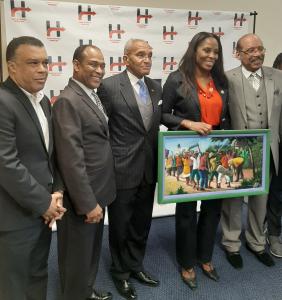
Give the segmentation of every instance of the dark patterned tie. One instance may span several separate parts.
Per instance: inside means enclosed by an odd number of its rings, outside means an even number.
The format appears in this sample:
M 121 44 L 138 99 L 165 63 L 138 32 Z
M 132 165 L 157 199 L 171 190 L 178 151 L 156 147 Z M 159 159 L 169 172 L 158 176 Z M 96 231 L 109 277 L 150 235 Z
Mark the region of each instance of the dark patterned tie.
M 100 99 L 97 94 L 96 94 L 93 90 L 91 94 L 95 100 L 95 103 L 101 112 L 105 115 L 106 115 L 106 113 Z

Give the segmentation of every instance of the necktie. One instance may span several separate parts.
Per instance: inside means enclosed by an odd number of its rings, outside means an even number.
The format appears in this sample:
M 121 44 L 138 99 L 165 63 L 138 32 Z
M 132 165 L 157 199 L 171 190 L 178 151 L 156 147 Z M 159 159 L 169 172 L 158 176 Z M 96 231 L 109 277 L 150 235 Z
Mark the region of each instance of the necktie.
M 141 100 L 144 104 L 146 104 L 148 99 L 148 91 L 146 86 L 144 82 L 143 80 L 142 82 L 141 78 L 139 81 L 138 79 L 138 83 L 140 87 L 139 92 L 139 96 Z
M 100 111 L 103 112 L 104 115 L 106 115 L 105 111 L 100 99 L 97 94 L 96 94 L 93 90 L 91 94 L 95 100 L 95 102 Z
M 260 86 L 260 76 L 256 73 L 252 73 L 249 77 L 250 81 L 252 85 L 255 90 L 255 91 L 259 91 L 258 90 Z

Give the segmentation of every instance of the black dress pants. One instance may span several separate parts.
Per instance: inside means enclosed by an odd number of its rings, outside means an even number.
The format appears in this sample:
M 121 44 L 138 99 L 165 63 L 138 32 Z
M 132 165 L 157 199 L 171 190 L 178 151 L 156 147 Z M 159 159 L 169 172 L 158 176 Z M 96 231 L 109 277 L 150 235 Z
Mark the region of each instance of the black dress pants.
M 48 275 L 47 264 L 51 240 L 51 229 L 46 225 L 44 223 L 42 219 L 30 227 L 12 231 L 0 231 L 0 300 L 46 300 L 47 292 L 47 283 Z
M 197 221 L 197 202 L 180 203 L 176 204 L 176 254 L 177 260 L 180 266 L 185 269 L 189 269 L 195 266 L 197 262 L 202 263 L 206 263 L 211 261 L 214 247 L 216 231 L 220 220 L 221 206 L 222 199 L 215 200 L 206 200 L 201 202 L 201 210 Z
M 104 224 L 104 218 L 98 223 L 91 224 L 85 223 L 85 216 L 81 216 L 76 214 L 73 207 L 68 198 L 67 193 L 64 194 L 64 205 L 67 209 L 67 211 L 62 219 L 57 222 L 58 234 L 58 261 L 61 285 L 63 294 L 62 299 L 67 300 L 83 300 L 90 296 L 94 287 L 96 277 L 98 270 L 101 249 Z
M 268 231 L 268 235 L 275 236 L 279 237 L 281 234 L 281 227 L 282 205 L 282 172 L 281 167 L 278 176 L 274 174 L 271 181 L 270 189 L 268 197 L 267 208 L 267 219 Z
M 137 188 L 117 190 L 117 195 L 115 201 L 108 207 L 109 225 L 109 241 L 112 260 L 111 273 L 113 277 L 120 280 L 129 278 L 131 272 L 136 272 L 143 271 L 143 261 L 145 254 L 147 240 L 151 224 L 153 204 L 154 198 L 155 184 L 149 184 L 143 181 Z

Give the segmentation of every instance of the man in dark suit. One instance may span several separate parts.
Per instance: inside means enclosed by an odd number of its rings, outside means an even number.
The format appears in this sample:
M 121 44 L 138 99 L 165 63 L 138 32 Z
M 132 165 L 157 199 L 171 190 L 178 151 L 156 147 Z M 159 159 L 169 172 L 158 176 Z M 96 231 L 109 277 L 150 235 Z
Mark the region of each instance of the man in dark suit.
M 116 287 L 120 294 L 127 299 L 133 299 L 137 297 L 135 289 L 129 280 L 130 276 L 134 277 L 142 283 L 151 286 L 157 286 L 159 282 L 146 273 L 143 266 L 146 245 L 151 223 L 157 168 L 157 143 L 160 119 L 161 87 L 157 82 L 147 77 L 150 72 L 152 60 L 152 49 L 145 40 L 132 39 L 126 42 L 123 59 L 127 69 L 122 73 L 108 78 L 104 80 L 98 92 L 106 108 L 109 119 L 110 139 L 114 157 L 117 188 L 117 196 L 113 204 L 109 205 L 109 238 L 112 261 L 111 273 Z
M 62 206 L 62 187 L 54 165 L 52 128 L 51 123 L 51 110 L 49 101 L 42 91 L 48 74 L 47 66 L 48 60 L 44 46 L 41 41 L 33 37 L 23 36 L 12 40 L 7 47 L 6 55 L 9 77 L 0 87 L 0 224 L 0 300 L 46 300 L 47 282 L 47 263 L 51 239 L 51 230 L 47 224 L 51 226 L 55 219 L 61 218 L 65 210 Z
M 99 293 L 94 289 L 94 285 L 98 268 L 102 239 L 104 220 L 104 208 L 114 200 L 116 192 L 115 188 L 114 167 L 112 152 L 110 145 L 107 117 L 95 90 L 99 86 L 105 71 L 104 58 L 99 48 L 89 45 L 77 47 L 73 56 L 73 76 L 53 106 L 54 122 L 54 134 L 59 166 L 66 188 L 65 197 L 66 206 L 68 210 L 63 221 L 58 225 L 58 245 L 59 265 L 63 294 L 63 299 L 72 300 L 92 299 L 99 300 L 107 300 L 112 298 L 111 293 Z
M 279 144 L 281 133 L 280 125 L 281 115 L 282 93 L 282 75 L 281 71 L 268 67 L 263 66 L 265 51 L 262 41 L 256 34 L 248 34 L 243 36 L 238 40 L 236 50 L 237 56 L 241 63 L 241 66 L 227 72 L 227 76 L 229 85 L 229 107 L 231 118 L 231 128 L 235 130 L 258 129 L 264 129 L 269 128 L 271 131 L 271 172 L 278 174 L 279 156 Z M 259 261 L 265 265 L 270 267 L 274 265 L 274 261 L 266 250 L 266 238 L 264 224 L 267 211 L 267 195 L 258 195 L 248 197 L 248 202 L 247 227 L 245 232 L 247 249 L 252 252 Z M 234 198 L 223 201 L 222 208 L 222 217 L 221 221 L 223 234 L 222 243 L 225 250 L 228 262 L 235 268 L 239 269 L 243 267 L 243 261 L 240 252 L 241 243 L 240 238 L 242 230 L 242 208 L 243 198 L 236 199 Z M 279 237 L 275 236 L 274 232 L 269 232 L 270 241 L 279 245 Z

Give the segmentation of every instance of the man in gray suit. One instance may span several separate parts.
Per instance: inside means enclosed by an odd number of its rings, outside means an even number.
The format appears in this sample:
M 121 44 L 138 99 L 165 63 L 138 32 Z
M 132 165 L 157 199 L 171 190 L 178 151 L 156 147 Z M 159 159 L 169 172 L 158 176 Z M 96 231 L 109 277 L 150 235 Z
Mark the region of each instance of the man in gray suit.
M 14 38 L 7 47 L 6 55 L 9 77 L 0 87 L 0 240 L 0 300 L 46 300 L 47 282 L 47 263 L 51 239 L 51 230 L 47 224 L 51 226 L 55 219 L 61 218 L 65 210 L 62 206 L 62 186 L 54 162 L 53 142 L 51 118 L 51 109 L 49 101 L 42 91 L 48 75 L 48 59 L 44 46 L 40 40 L 27 36 Z
M 117 196 L 113 204 L 109 205 L 109 238 L 112 261 L 111 274 L 118 292 L 126 299 L 133 299 L 137 297 L 136 292 L 128 277 L 132 276 L 143 284 L 151 286 L 157 286 L 159 282 L 146 273 L 143 266 L 143 262 L 148 234 L 150 229 L 157 171 L 157 142 L 161 112 L 160 108 L 161 88 L 157 82 L 147 77 L 150 72 L 152 61 L 152 48 L 145 40 L 133 39 L 126 42 L 123 59 L 127 69 L 120 74 L 105 79 L 98 91 L 101 98 L 106 107 L 109 118 L 110 139 L 114 157 L 117 186 Z
M 264 59 L 265 49 L 261 40 L 256 34 L 248 34 L 241 37 L 237 43 L 237 57 L 241 62 L 241 66 L 227 72 L 229 84 L 229 107 L 231 118 L 231 123 L 232 129 L 263 129 L 267 128 L 271 129 L 271 171 L 278 173 L 279 145 L 280 125 L 282 97 L 282 73 L 275 69 L 262 66 Z M 261 195 L 257 196 L 249 196 L 248 203 L 247 228 L 245 232 L 247 249 L 253 253 L 257 258 L 261 262 L 267 266 L 273 266 L 274 262 L 270 255 L 265 251 L 266 239 L 264 228 L 264 224 L 266 215 L 267 199 L 267 195 Z M 232 266 L 239 269 L 243 267 L 243 261 L 239 251 L 241 245 L 240 238 L 242 226 L 241 216 L 243 199 L 230 199 L 223 201 L 222 214 L 222 229 L 223 233 L 222 244 L 225 249 L 227 259 Z
M 73 76 L 55 103 L 53 109 L 54 131 L 56 149 L 59 167 L 66 187 L 65 196 L 65 203 L 68 210 L 63 221 L 58 226 L 58 244 L 59 268 L 63 293 L 63 299 L 70 300 L 81 300 L 85 299 L 100 300 L 108 300 L 112 298 L 111 293 L 98 293 L 94 288 L 95 281 L 98 268 L 102 239 L 104 220 L 104 208 L 114 200 L 116 192 L 115 187 L 114 166 L 107 122 L 108 118 L 101 103 L 95 91 L 100 84 L 105 72 L 104 56 L 98 47 L 90 45 L 85 45 L 77 48 L 73 56 Z

